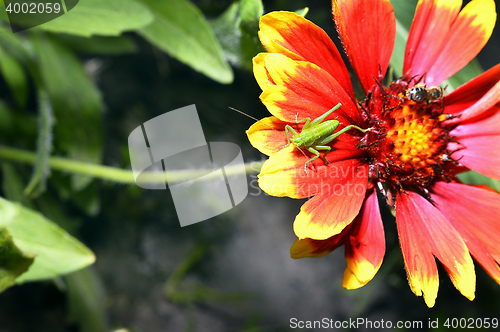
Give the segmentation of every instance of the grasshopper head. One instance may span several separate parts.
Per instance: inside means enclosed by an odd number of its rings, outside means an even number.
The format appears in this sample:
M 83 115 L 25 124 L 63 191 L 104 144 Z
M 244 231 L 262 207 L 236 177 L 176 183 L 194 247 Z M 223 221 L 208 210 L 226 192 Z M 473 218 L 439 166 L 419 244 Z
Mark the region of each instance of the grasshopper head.
M 298 148 L 300 149 L 304 147 L 305 145 L 305 143 L 303 139 L 299 137 L 294 137 L 296 138 L 291 139 L 292 144 Z

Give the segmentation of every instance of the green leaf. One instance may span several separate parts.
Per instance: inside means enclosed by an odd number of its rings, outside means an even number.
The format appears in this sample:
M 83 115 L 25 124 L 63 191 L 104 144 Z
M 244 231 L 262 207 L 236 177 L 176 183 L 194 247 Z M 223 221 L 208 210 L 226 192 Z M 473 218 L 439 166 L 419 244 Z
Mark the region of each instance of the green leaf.
M 0 101 L 0 132 L 2 132 L 2 135 L 5 136 L 6 132 L 12 132 L 14 127 L 15 122 L 15 118 L 14 111 L 10 109 L 11 108 L 7 105 L 1 100 Z
M 10 234 L 5 228 L 0 228 L 0 292 L 3 292 L 7 288 L 15 284 L 16 278 L 26 272 L 34 260 L 33 255 L 23 253 L 14 243 Z
M 457 175 L 460 180 L 464 183 L 466 184 L 481 185 L 487 185 L 487 186 L 500 192 L 500 182 L 499 180 L 495 180 L 474 171 L 469 171 Z
M 39 90 L 39 113 L 38 117 L 39 123 L 37 147 L 37 157 L 32 177 L 25 190 L 25 194 L 37 197 L 46 190 L 46 180 L 50 172 L 48 162 L 52 149 L 52 131 L 54 119 L 53 120 L 52 107 L 47 94 L 44 90 Z
M 235 66 L 252 71 L 252 58 L 260 52 L 265 51 L 258 38 L 259 20 L 263 13 L 263 8 L 260 0 L 242 0 L 232 4 L 220 17 L 210 23 L 222 46 L 226 58 Z
M 390 0 L 393 7 L 395 15 L 398 20 L 403 27 L 408 31 L 409 31 L 414 15 L 418 0 Z
M 28 82 L 26 74 L 23 68 L 19 62 L 12 56 L 0 47 L 0 69 L 5 80 L 17 104 L 22 108 L 26 106 L 28 91 Z
M 66 205 L 59 200 L 53 195 L 42 195 L 36 199 L 36 205 L 38 210 L 48 219 L 52 221 L 60 227 L 67 231 L 71 234 L 76 234 L 81 226 L 83 221 L 77 217 L 70 217 L 66 211 L 67 209 L 71 210 L 71 207 L 66 208 Z
M 23 64 L 28 64 L 34 59 L 35 55 L 32 45 L 26 38 L 21 38 L 19 34 L 12 33 L 12 31 L 4 26 L 0 24 L 0 46 L 7 52 L 14 57 Z
M 24 206 L 30 208 L 34 207 L 31 199 L 24 194 L 24 190 L 25 184 L 13 164 L 6 162 L 1 162 L 2 170 L 2 190 L 5 195 L 5 197 L 11 201 L 18 202 Z
M 136 52 L 137 47 L 132 39 L 126 36 L 112 37 L 92 36 L 94 37 L 82 37 L 71 35 L 62 34 L 55 37 L 68 47 L 76 52 L 89 54 L 110 55 L 116 55 Z
M 390 61 L 390 65 L 393 69 L 394 73 L 397 77 L 401 77 L 404 63 L 404 58 L 406 43 L 408 36 L 408 31 L 397 18 L 396 20 L 396 36 L 394 48 Z
M 305 17 L 309 11 L 309 9 L 310 8 L 306 7 L 305 8 L 295 11 L 296 14 L 300 16 Z
M 109 331 L 106 324 L 105 309 L 104 305 L 105 301 L 103 288 L 97 275 L 92 268 L 87 268 L 68 275 L 64 277 L 68 288 L 67 292 L 70 312 L 71 317 L 79 322 L 81 327 L 78 331 L 87 332 L 104 332 Z
M 16 283 L 53 278 L 59 275 L 70 273 L 85 267 L 91 264 L 95 261 L 95 256 L 90 250 L 81 243 L 55 224 L 45 218 L 40 214 L 22 206 L 0 198 L 0 227 L 5 227 L 11 234 L 15 244 L 18 247 L 23 251 L 35 254 L 36 258 L 33 264 L 28 271 L 16 279 Z
M 173 57 L 220 83 L 227 84 L 232 83 L 233 79 L 233 73 L 231 68 L 224 58 L 222 49 L 212 29 L 199 9 L 187 0 L 170 0 L 166 1 L 152 0 L 142 0 L 151 10 L 154 14 L 155 18 L 153 23 L 139 30 L 140 35 Z
M 52 32 L 73 34 L 88 37 L 92 35 L 101 35 L 116 36 L 125 31 L 136 30 L 151 23 L 153 19 L 151 12 L 143 5 L 133 0 L 80 0 L 77 6 L 63 15 L 53 20 L 38 26 L 34 29 L 40 29 Z
M 0 10 L 0 20 L 8 23 L 9 21 L 9 19 L 6 11 Z M 0 7 L 3 3 L 4 5 L 4 0 L 0 0 Z
M 261 0 L 239 0 L 239 15 L 241 20 L 240 25 L 241 29 L 246 32 L 250 34 L 256 34 L 259 28 L 259 20 L 264 12 L 263 5 Z
M 100 163 L 103 149 L 103 138 L 101 117 L 102 103 L 99 92 L 88 76 L 79 60 L 65 47 L 59 43 L 42 34 L 34 34 L 33 41 L 39 61 L 39 69 L 44 86 L 47 90 L 52 104 L 56 121 L 55 130 L 55 146 L 67 153 L 70 158 L 91 163 Z M 74 175 L 73 180 L 74 189 L 80 190 L 90 183 L 92 178 Z

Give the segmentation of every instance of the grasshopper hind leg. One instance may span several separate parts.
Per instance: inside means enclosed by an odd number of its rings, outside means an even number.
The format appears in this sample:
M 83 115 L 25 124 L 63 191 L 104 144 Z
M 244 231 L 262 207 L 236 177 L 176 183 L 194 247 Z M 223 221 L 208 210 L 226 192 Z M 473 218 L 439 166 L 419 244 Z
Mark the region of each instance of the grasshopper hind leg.
M 316 151 L 317 150 L 321 150 L 326 151 L 321 157 L 325 164 L 326 165 L 330 164 L 331 163 L 327 161 L 326 157 L 329 152 L 331 152 L 331 147 L 329 146 L 315 146 Z

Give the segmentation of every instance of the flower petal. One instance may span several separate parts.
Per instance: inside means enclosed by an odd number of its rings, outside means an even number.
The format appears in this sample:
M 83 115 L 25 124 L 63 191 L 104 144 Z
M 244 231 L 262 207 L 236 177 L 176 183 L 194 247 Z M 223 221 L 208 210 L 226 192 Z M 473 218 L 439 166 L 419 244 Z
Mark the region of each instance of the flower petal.
M 500 241 L 500 194 L 491 190 L 486 190 L 478 187 L 454 183 L 437 182 L 432 188 L 432 197 L 440 211 L 450 222 L 459 233 L 464 240 L 471 254 L 483 267 L 497 283 L 500 283 L 500 246 L 498 245 Z
M 275 85 L 271 78 L 270 77 L 265 66 L 265 57 L 270 53 L 259 53 L 258 55 L 253 58 L 253 72 L 257 82 L 262 90 L 264 90 L 269 87 L 273 85 Z
M 376 191 L 372 189 L 368 194 L 360 213 L 353 222 L 346 242 L 345 255 L 347 267 L 344 273 L 344 278 L 341 285 L 347 289 L 355 289 L 365 285 L 373 278 L 381 266 L 385 252 L 385 245 L 384 230 L 377 197 Z
M 500 122 L 500 109 L 498 109 L 496 114 L 482 120 L 457 126 L 450 134 L 455 137 L 459 144 L 455 143 L 450 143 L 447 148 L 451 151 L 460 149 L 453 153 L 453 158 L 459 161 L 463 165 L 482 174 L 495 179 L 500 180 L 500 167 L 498 167 L 500 160 L 500 150 L 497 148 L 500 143 L 500 128 L 498 125 Z
M 422 75 L 430 69 L 442 49 L 442 45 L 446 42 L 451 26 L 458 15 L 462 4 L 462 0 L 420 0 L 417 5 L 415 15 L 410 30 L 406 47 L 403 73 L 411 77 L 418 75 Z
M 329 165 L 330 170 L 336 170 L 338 179 L 335 181 L 323 182 L 315 197 L 307 201 L 302 207 L 294 222 L 294 229 L 295 233 L 299 239 L 308 238 L 319 240 L 323 240 L 340 233 L 347 225 L 349 225 L 358 214 L 364 200 L 367 187 L 368 177 L 368 165 L 361 160 L 352 159 Z M 304 188 L 308 188 L 309 184 Z
M 495 24 L 496 18 L 495 4 L 493 0 L 474 0 L 467 4 L 457 16 L 457 8 L 461 6 L 461 1 L 437 0 L 420 0 L 415 17 L 415 29 L 412 25 L 406 54 L 409 59 L 405 61 L 404 72 L 410 76 L 425 75 L 425 82 L 429 85 L 438 85 L 461 69 L 476 56 L 486 43 L 490 37 Z
M 459 234 L 437 208 L 417 193 L 409 192 L 405 193 L 398 193 L 396 204 L 396 218 L 401 247 L 411 289 L 418 296 L 423 295 L 426 303 L 430 308 L 434 305 L 439 285 L 438 273 L 436 264 L 433 256 L 437 257 L 444 266 L 456 288 L 466 297 L 471 300 L 474 298 L 475 286 L 475 276 L 473 263 L 466 246 Z
M 396 31 L 396 27 L 395 18 L 392 6 L 388 0 L 382 0 L 378 1 L 370 0 L 360 0 L 356 1 L 348 0 L 332 0 L 332 9 L 335 22 L 344 47 L 351 63 L 366 93 L 374 85 L 376 84 L 375 80 L 385 75 L 394 46 Z
M 307 61 L 315 64 L 326 71 L 339 82 L 340 86 L 354 99 L 354 94 L 349 74 L 340 54 L 336 47 L 328 35 L 319 27 L 303 17 L 291 12 L 281 12 L 272 12 L 262 17 L 260 21 L 260 27 L 259 36 L 263 45 L 269 52 L 276 53 L 280 53 L 294 60 Z
M 498 147 L 500 140 L 500 135 L 488 135 L 484 136 L 456 137 L 461 144 L 453 143 L 448 144 L 448 149 L 452 151 L 457 149 L 461 149 L 453 153 L 453 158 L 459 161 L 463 165 L 488 177 L 500 180 L 500 167 L 498 166 L 500 163 L 500 150 Z
M 329 117 L 333 119 L 338 116 L 340 121 L 360 125 L 361 119 L 356 105 L 349 95 L 329 73 L 315 65 L 305 61 L 295 61 L 281 54 L 268 54 L 265 58 L 265 65 L 269 75 L 276 85 L 268 87 L 259 97 L 271 113 L 281 120 L 293 123 L 307 117 L 313 119 L 322 115 L 339 103 L 343 106 Z
M 331 186 L 335 186 L 340 183 L 336 188 L 345 181 L 345 178 L 350 178 L 358 175 L 358 166 L 360 162 L 360 151 L 351 145 L 352 150 L 346 149 L 350 146 L 340 140 L 335 142 L 332 147 L 333 152 L 327 155 L 328 166 L 321 158 L 318 158 L 307 166 L 307 173 L 304 169 L 305 164 L 311 157 L 300 152 L 295 146 L 291 145 L 282 149 L 278 152 L 272 155 L 264 164 L 259 175 L 259 184 L 260 188 L 270 195 L 280 197 L 287 196 L 293 198 L 305 198 L 310 197 L 322 192 L 327 192 Z
M 461 117 L 448 122 L 451 123 L 455 123 L 459 122 L 461 123 L 473 121 L 483 117 L 487 116 L 496 111 L 500 110 L 500 81 L 498 81 L 491 89 L 487 90 L 485 88 L 486 93 L 476 102 L 463 110 L 459 113 Z M 446 111 L 448 112 L 448 107 L 446 107 Z
M 471 123 L 461 124 L 451 131 L 451 135 L 456 137 L 459 141 L 466 137 L 485 136 L 490 135 L 500 135 L 500 109 L 498 109 L 496 113 L 493 114 L 488 117 L 481 119 Z M 499 145 L 500 142 L 496 141 Z
M 500 81 L 500 63 L 480 75 L 461 86 L 449 94 L 444 99 L 444 103 L 446 106 L 446 113 L 456 114 L 460 113 L 476 103 L 480 99 L 492 88 Z M 462 120 L 461 119 L 457 119 L 456 123 Z
M 247 135 L 252 146 L 259 150 L 262 153 L 269 156 L 270 155 L 277 152 L 287 145 L 287 141 L 284 128 L 288 123 L 281 121 L 275 117 L 267 117 L 253 124 L 246 132 Z
M 307 257 L 313 258 L 317 258 L 325 256 L 345 243 L 346 235 L 347 237 L 352 224 L 350 224 L 344 228 L 344 229 L 341 233 L 324 240 L 314 240 L 309 238 L 299 239 L 295 241 L 290 249 L 291 257 L 294 259 L 306 258 Z

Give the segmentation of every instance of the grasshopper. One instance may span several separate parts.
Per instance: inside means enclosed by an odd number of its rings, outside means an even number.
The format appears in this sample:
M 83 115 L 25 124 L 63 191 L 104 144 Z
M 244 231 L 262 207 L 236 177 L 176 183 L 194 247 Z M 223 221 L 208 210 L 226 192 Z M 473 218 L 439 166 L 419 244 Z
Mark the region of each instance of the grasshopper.
M 296 132 L 290 125 L 285 125 L 285 130 L 288 144 L 283 147 L 286 147 L 292 144 L 303 153 L 303 148 L 315 155 L 305 162 L 304 169 L 305 173 L 307 173 L 307 165 L 320 157 L 320 152 L 317 150 L 326 151 L 321 157 L 325 164 L 330 164 L 326 159 L 327 154 L 331 151 L 331 147 L 326 145 L 342 134 L 351 129 L 356 129 L 364 133 L 372 128 L 364 129 L 354 125 L 349 125 L 338 132 L 335 133 L 335 131 L 341 123 L 336 119 L 328 120 L 324 119 L 341 107 L 341 102 L 334 107 L 322 115 L 311 122 L 310 118 L 305 118 L 300 121 L 296 119 L 296 123 L 300 123 L 306 121 L 300 133 Z M 289 136 L 291 132 L 292 137 Z
M 325 120 L 328 116 L 341 107 L 341 103 L 339 103 L 331 109 L 312 121 L 309 117 L 305 118 L 299 121 L 296 117 L 296 123 L 306 122 L 305 123 L 300 134 L 289 125 L 285 125 L 285 129 L 287 140 L 287 144 L 282 148 L 284 148 L 292 144 L 305 155 L 303 148 L 315 155 L 305 162 L 304 169 L 305 173 L 307 173 L 307 165 L 316 159 L 321 157 L 325 164 L 330 164 L 326 159 L 327 154 L 331 151 L 331 147 L 326 145 L 342 134 L 351 129 L 356 129 L 364 133 L 371 130 L 373 128 L 363 129 L 354 125 L 349 125 L 335 134 L 335 131 L 341 123 L 336 119 Z M 230 107 L 230 109 L 238 112 L 259 122 L 261 121 L 243 112 Z M 323 156 L 320 156 L 320 152 L 317 150 L 326 151 Z

